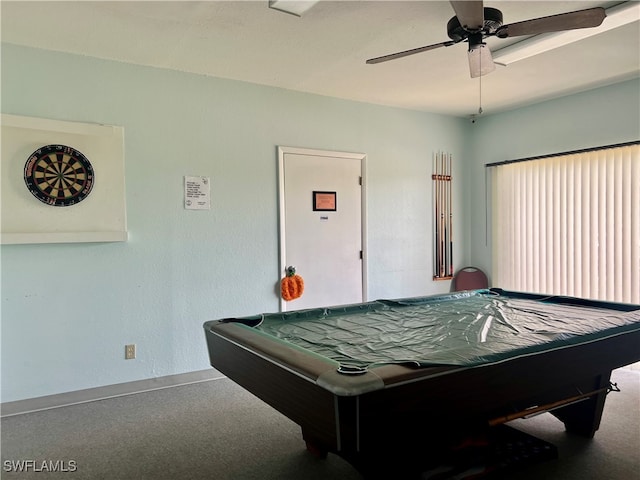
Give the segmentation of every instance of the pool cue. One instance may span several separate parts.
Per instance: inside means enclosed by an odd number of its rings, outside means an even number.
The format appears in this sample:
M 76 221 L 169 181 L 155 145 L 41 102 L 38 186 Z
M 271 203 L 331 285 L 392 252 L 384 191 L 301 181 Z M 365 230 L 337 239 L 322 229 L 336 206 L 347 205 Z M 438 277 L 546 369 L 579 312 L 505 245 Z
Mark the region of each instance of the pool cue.
M 441 249 L 441 266 L 440 277 L 445 277 L 445 262 L 444 264 L 445 258 L 445 248 L 444 229 L 445 225 L 444 218 L 445 211 L 446 210 L 442 209 L 441 214 L 441 233 L 440 237 L 441 243 L 440 247 Z M 442 197 L 441 199 L 443 207 L 447 208 L 446 207 L 445 202 L 445 186 L 443 181 L 444 177 L 443 175 L 444 169 L 445 156 L 443 152 L 441 155 L 440 181 L 441 187 L 441 193 Z
M 440 269 L 439 262 L 440 258 L 439 257 L 439 184 L 437 178 L 437 174 L 439 158 L 439 152 L 434 155 L 434 168 L 432 177 L 434 181 L 435 214 L 434 222 L 435 232 L 435 242 L 434 246 L 435 258 L 435 277 L 438 277 Z
M 439 152 L 438 160 L 436 168 L 437 176 L 439 203 L 438 230 L 439 234 L 438 251 L 439 262 L 438 263 L 438 278 L 442 277 L 443 266 L 442 249 L 443 240 L 442 233 L 443 235 L 442 227 L 443 207 L 444 209 L 442 190 L 441 174 L 442 152 Z
M 436 160 L 434 175 L 435 173 L 436 196 L 437 200 L 436 223 L 437 241 L 435 250 L 437 258 L 436 269 L 436 277 L 440 278 L 440 263 L 441 259 L 440 254 L 440 211 L 441 207 L 440 200 L 440 187 L 438 174 L 439 170 L 440 158 L 440 152 L 437 153 Z
M 609 387 L 605 387 L 588 393 L 582 394 L 562 400 L 540 406 L 536 406 L 519 412 L 492 419 L 488 422 L 490 426 L 495 426 L 520 418 L 525 418 L 550 411 L 562 407 L 566 406 L 585 400 L 590 397 L 607 392 Z
M 451 244 L 451 223 L 450 219 L 451 215 L 451 170 L 449 164 L 449 160 L 447 157 L 447 173 L 446 177 L 447 187 L 447 210 L 448 214 L 444 220 L 447 224 L 447 239 L 449 243 L 445 247 L 447 250 L 447 268 L 445 274 L 450 277 L 451 273 L 451 248 L 447 247 Z
M 446 244 L 447 226 L 446 222 L 447 204 L 447 185 L 444 179 L 445 168 L 445 164 L 447 156 L 443 153 L 441 158 L 442 166 L 440 174 L 440 181 L 442 185 L 442 203 L 444 206 L 442 213 L 442 273 L 441 277 L 447 277 L 447 271 L 445 270 L 447 266 L 447 249 Z
M 449 274 L 453 277 L 453 233 L 452 194 L 452 156 L 453 155 L 449 154 L 449 241 L 450 253 L 449 257 L 450 261 L 450 265 Z
M 447 170 L 447 156 L 445 153 L 443 156 L 443 168 L 442 177 L 444 197 L 444 203 L 445 205 L 443 219 L 443 230 L 444 234 L 443 236 L 444 240 L 443 255 L 444 262 L 443 277 L 446 277 L 448 273 L 448 266 L 449 262 L 447 245 L 449 240 L 448 223 L 448 213 L 449 209 L 448 200 L 448 195 Z

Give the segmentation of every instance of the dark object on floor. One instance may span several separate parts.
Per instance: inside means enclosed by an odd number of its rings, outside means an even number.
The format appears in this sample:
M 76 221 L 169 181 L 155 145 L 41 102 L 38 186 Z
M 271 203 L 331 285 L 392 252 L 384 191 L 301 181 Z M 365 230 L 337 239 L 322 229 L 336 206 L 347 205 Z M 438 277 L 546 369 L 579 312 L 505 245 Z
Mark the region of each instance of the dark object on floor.
M 557 458 L 557 448 L 549 443 L 505 425 L 501 425 L 479 435 L 467 437 L 447 454 L 444 461 L 438 465 L 423 472 L 422 480 L 468 480 L 496 478 L 538 462 Z

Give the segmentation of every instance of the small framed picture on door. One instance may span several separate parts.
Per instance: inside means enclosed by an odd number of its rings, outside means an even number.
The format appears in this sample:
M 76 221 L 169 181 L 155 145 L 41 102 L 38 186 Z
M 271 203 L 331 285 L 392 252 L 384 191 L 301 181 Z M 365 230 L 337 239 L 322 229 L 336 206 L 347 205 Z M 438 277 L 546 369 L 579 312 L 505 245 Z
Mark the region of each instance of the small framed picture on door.
M 313 191 L 313 211 L 337 211 L 337 193 L 328 191 Z

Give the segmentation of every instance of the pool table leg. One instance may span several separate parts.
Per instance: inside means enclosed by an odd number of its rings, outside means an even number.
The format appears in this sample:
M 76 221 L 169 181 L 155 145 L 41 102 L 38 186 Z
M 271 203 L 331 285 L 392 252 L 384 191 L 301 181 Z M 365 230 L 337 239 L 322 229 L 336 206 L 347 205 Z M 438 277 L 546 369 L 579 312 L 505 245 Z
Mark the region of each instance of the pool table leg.
M 425 464 L 424 451 L 420 449 L 420 455 L 413 451 L 407 454 L 404 449 L 397 451 L 379 451 L 367 453 L 348 451 L 337 452 L 324 446 L 322 442 L 309 433 L 303 427 L 302 432 L 307 451 L 315 457 L 321 459 L 326 459 L 329 452 L 336 454 L 351 465 L 365 480 L 388 480 L 394 478 L 401 478 L 405 480 L 419 480 Z
M 328 451 L 319 446 L 313 442 L 308 440 L 305 441 L 307 451 L 313 455 L 315 457 L 321 459 L 326 459 L 328 455 Z
M 302 428 L 302 435 L 305 442 L 307 451 L 315 457 L 321 459 L 326 459 L 328 455 L 328 449 L 322 446 L 320 442 L 307 433 Z
M 592 438 L 600 425 L 607 393 L 608 391 L 604 390 L 597 394 L 586 399 L 586 400 L 557 409 L 551 412 L 555 416 L 565 424 L 566 431 L 590 438 Z M 597 384 L 596 389 L 604 389 L 609 386 L 610 372 L 609 373 L 600 375 Z

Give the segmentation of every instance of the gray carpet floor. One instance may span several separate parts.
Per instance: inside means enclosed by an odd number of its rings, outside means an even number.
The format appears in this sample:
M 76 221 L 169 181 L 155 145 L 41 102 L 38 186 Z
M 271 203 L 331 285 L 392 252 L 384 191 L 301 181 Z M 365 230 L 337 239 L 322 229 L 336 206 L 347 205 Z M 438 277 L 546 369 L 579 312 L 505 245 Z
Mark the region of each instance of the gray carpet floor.
M 123 480 L 152 479 L 268 480 L 361 479 L 360 475 L 347 463 L 331 453 L 326 460 L 316 458 L 306 452 L 298 426 L 226 378 L 209 381 L 3 418 L 1 426 L 2 452 L 1 479 L 87 479 Z M 612 379 L 623 391 L 609 394 L 600 430 L 592 440 L 565 433 L 563 424 L 547 413 L 527 420 L 513 421 L 510 425 L 556 445 L 559 451 L 559 458 L 534 465 L 509 476 L 513 480 L 555 479 L 570 480 L 640 480 L 640 370 L 620 369 L 613 372 Z M 9 466 L 20 460 L 35 460 L 35 464 L 60 461 L 59 466 L 75 465 L 75 472 L 13 472 Z

